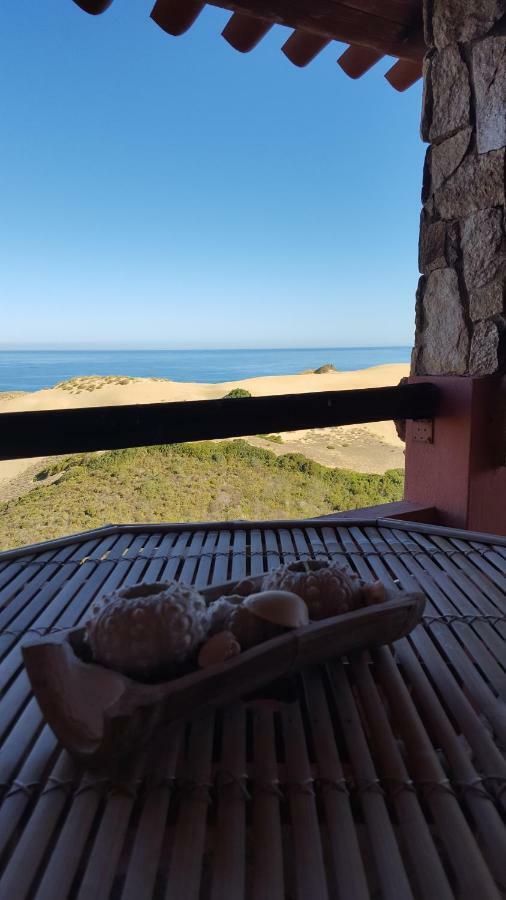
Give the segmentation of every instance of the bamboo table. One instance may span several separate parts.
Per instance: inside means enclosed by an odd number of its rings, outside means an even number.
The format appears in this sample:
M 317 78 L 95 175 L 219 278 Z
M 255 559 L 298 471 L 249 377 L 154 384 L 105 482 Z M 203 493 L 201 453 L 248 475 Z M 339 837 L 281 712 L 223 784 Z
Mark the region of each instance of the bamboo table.
M 350 520 L 112 527 L 0 555 L 0 783 L 0 898 L 144 900 L 151 897 L 172 900 L 365 900 L 369 898 L 499 898 L 506 890 L 506 765 L 502 751 L 506 743 L 505 695 L 506 691 L 506 540 L 391 520 Z M 423 625 L 393 647 L 304 671 L 280 701 L 237 705 L 206 715 L 162 738 L 113 782 L 82 771 L 57 743 L 33 699 L 19 651 L 24 635 L 72 626 L 85 619 L 94 597 L 119 585 L 175 577 L 198 587 L 262 572 L 283 562 L 307 557 L 339 560 L 364 578 L 410 589 L 422 588 L 428 598 Z

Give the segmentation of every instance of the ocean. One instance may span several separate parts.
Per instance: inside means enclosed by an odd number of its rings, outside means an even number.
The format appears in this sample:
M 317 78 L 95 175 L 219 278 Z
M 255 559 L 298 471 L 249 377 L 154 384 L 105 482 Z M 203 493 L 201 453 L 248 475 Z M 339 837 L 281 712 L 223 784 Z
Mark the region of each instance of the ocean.
M 330 363 L 339 371 L 352 371 L 388 363 L 410 363 L 410 347 L 364 347 L 358 348 L 241 349 L 210 350 L 0 350 L 0 391 L 35 391 L 51 387 L 57 383 L 75 376 L 90 375 L 122 375 L 140 377 L 162 377 L 177 381 L 191 381 L 205 383 L 232 381 L 259 376 L 295 374 Z

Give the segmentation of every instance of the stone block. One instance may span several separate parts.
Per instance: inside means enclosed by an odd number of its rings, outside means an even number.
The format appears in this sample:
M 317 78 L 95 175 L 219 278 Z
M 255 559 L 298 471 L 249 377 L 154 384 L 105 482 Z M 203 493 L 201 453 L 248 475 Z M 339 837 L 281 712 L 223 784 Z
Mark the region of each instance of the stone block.
M 456 264 L 458 256 L 458 238 L 456 223 L 438 222 L 429 225 L 424 214 L 422 214 L 419 245 L 419 271 L 427 275 L 437 269 L 451 267 Z
M 432 7 L 432 38 L 436 47 L 443 48 L 450 44 L 465 43 L 486 36 L 495 23 L 506 13 L 506 0 L 433 0 Z
M 464 274 L 466 285 L 469 291 L 482 287 L 494 280 L 506 270 L 506 244 L 502 227 L 502 210 L 498 208 L 479 210 L 461 223 L 461 243 Z
M 472 128 L 468 127 L 457 133 L 440 144 L 433 146 L 430 156 L 431 178 L 431 190 L 434 191 L 439 189 L 450 176 L 454 173 L 461 163 L 468 149 L 470 143 L 472 132 Z
M 434 55 L 431 62 L 430 71 L 430 88 L 432 96 L 432 118 L 429 132 L 430 142 L 438 142 L 460 130 L 471 125 L 471 110 L 470 105 L 471 95 L 468 69 L 457 46 L 451 46 Z
M 422 308 L 417 331 L 417 345 L 419 349 L 415 363 L 417 374 L 448 375 L 461 375 L 466 373 L 467 369 L 469 349 L 469 337 L 464 317 L 456 270 L 450 268 L 434 270 L 427 278 L 422 301 Z
M 434 45 L 432 21 L 432 0 L 422 0 L 422 9 L 424 29 L 424 36 L 427 47 L 433 47 Z
M 432 57 L 429 52 L 424 59 L 422 72 L 423 82 L 423 89 L 421 114 L 420 131 L 421 139 L 426 142 L 430 142 L 430 130 L 432 122 L 433 101 L 431 83 L 431 71 Z
M 487 375 L 497 373 L 500 369 L 500 345 L 501 339 L 500 328 L 496 320 L 486 320 L 477 324 L 474 329 L 471 343 L 470 360 L 469 368 L 472 375 Z
M 506 35 L 489 38 L 479 42 L 473 47 L 472 56 L 472 67 L 475 90 L 476 106 L 477 140 L 478 153 L 486 153 L 492 150 L 500 149 L 506 146 Z
M 505 150 L 501 149 L 482 156 L 474 154 L 466 156 L 459 167 L 434 194 L 434 202 L 435 210 L 442 219 L 453 219 L 466 217 L 479 210 L 504 205 L 505 199 L 505 181 L 504 174 Z
M 502 314 L 505 310 L 505 289 L 506 283 L 504 277 L 500 277 L 484 286 L 476 288 L 469 292 L 469 313 L 470 317 L 473 321 L 477 321 L 490 318 Z

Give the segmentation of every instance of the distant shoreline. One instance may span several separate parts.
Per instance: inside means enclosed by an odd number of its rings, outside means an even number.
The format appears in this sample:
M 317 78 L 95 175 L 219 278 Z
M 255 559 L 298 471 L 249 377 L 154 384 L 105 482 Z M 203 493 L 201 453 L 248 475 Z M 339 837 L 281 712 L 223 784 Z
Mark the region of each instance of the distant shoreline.
M 338 347 L 330 346 L 282 347 L 206 347 L 169 347 L 161 345 L 130 346 L 84 345 L 50 345 L 36 344 L 32 345 L 0 344 L 0 352 L 46 353 L 89 352 L 120 353 L 127 352 L 138 353 L 151 352 L 192 353 L 204 352 L 223 353 L 234 353 L 239 352 L 250 353 L 265 352 L 331 351 L 336 350 L 352 351 L 357 350 L 401 350 L 410 349 L 409 345 L 398 344 L 388 345 L 354 345 Z
M 0 393 L 32 392 L 51 389 L 57 384 L 78 376 L 119 376 L 139 378 L 163 378 L 179 384 L 193 382 L 205 385 L 241 381 L 247 378 L 293 376 L 330 364 L 341 373 L 371 369 L 383 365 L 407 365 L 410 358 L 410 347 L 401 347 L 244 349 L 178 350 L 104 350 L 44 350 L 40 348 L 32 350 L 0 350 Z

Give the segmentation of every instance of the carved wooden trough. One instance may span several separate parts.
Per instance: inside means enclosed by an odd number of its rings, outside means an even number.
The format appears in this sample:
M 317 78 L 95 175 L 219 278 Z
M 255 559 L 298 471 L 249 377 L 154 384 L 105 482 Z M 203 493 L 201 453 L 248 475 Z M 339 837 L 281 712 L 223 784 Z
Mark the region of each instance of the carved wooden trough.
M 409 633 L 420 620 L 426 600 L 421 593 L 399 593 L 388 595 L 385 602 L 314 622 L 266 641 L 224 662 L 171 679 L 154 683 L 144 683 L 101 665 L 88 661 L 84 627 L 75 628 L 32 640 L 23 647 L 24 662 L 36 698 L 47 721 L 64 747 L 89 768 L 111 767 L 141 748 L 162 728 L 194 716 L 206 708 L 223 705 L 248 695 L 283 677 L 290 676 L 302 667 L 371 647 L 391 643 Z M 200 592 L 208 604 L 219 597 L 236 593 L 239 582 L 229 582 L 224 585 L 207 588 Z M 257 590 L 262 578 L 250 578 L 250 589 Z

